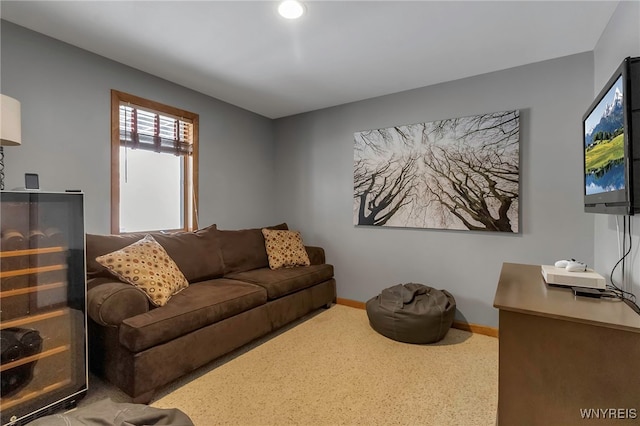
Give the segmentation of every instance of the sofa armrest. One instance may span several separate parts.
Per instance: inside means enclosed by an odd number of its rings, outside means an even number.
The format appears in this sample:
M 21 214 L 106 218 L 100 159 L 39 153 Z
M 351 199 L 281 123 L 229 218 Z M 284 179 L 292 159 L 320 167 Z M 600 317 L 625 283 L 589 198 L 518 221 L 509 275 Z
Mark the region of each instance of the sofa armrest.
M 87 281 L 87 312 L 90 318 L 97 323 L 104 326 L 119 326 L 123 320 L 149 311 L 149 300 L 145 294 L 140 290 L 131 285 L 109 278 L 94 278 Z
M 305 246 L 305 248 L 309 257 L 311 265 L 318 265 L 326 263 L 325 254 L 324 249 L 320 247 L 310 246 Z

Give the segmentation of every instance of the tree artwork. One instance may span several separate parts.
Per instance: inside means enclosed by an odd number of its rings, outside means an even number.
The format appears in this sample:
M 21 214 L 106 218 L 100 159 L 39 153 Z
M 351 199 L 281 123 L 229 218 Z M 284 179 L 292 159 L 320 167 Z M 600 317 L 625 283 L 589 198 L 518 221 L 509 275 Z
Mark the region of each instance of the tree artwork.
M 482 231 L 519 232 L 519 111 L 515 110 L 431 122 L 356 132 L 354 136 L 354 224 L 376 226 L 453 229 Z

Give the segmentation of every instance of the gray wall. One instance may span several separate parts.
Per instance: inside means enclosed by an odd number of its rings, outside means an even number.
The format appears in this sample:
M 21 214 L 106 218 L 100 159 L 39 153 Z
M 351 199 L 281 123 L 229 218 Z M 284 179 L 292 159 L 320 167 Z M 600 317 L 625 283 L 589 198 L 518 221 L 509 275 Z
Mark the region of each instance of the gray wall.
M 252 227 L 273 224 L 279 219 L 274 216 L 274 191 L 272 183 L 275 179 L 274 162 L 273 122 L 269 119 L 39 34 L 5 21 L 1 21 L 1 46 L 2 64 L 0 85 L 1 93 L 20 100 L 22 115 L 22 146 L 5 148 L 5 189 L 24 186 L 24 172 L 34 172 L 40 175 L 41 188 L 47 190 L 81 189 L 85 192 L 86 230 L 93 233 L 108 233 L 110 229 L 110 90 L 115 89 L 194 112 L 200 115 L 200 203 L 199 214 L 201 227 L 215 222 L 222 228 Z
M 640 56 L 640 2 L 621 2 L 618 6 L 594 50 L 594 95 L 599 92 L 625 57 L 630 56 Z M 595 266 L 598 271 L 608 277 L 619 258 L 617 225 L 615 216 L 601 215 L 596 215 L 595 222 L 594 250 L 595 256 Z M 640 265 L 638 258 L 640 239 L 640 220 L 637 215 L 632 217 L 633 239 L 634 250 L 630 253 L 627 269 L 628 290 L 632 290 L 636 295 L 640 297 Z M 618 284 L 622 282 L 621 269 L 619 266 L 614 277 Z M 622 216 L 616 218 L 622 231 Z
M 417 282 L 451 290 L 458 303 L 458 318 L 472 323 L 497 326 L 497 312 L 492 306 L 502 262 L 548 264 L 560 258 L 573 257 L 593 263 L 593 216 L 583 213 L 580 142 L 581 117 L 593 94 L 593 53 L 584 53 L 562 58 L 285 118 L 276 121 L 278 207 L 280 214 L 293 227 L 301 229 L 306 242 L 324 246 L 329 261 L 335 265 L 339 297 L 365 302 L 384 288 L 397 283 Z M 352 223 L 353 199 L 353 135 L 355 131 L 505 110 L 521 109 L 521 233 L 517 235 L 455 231 L 355 227 Z

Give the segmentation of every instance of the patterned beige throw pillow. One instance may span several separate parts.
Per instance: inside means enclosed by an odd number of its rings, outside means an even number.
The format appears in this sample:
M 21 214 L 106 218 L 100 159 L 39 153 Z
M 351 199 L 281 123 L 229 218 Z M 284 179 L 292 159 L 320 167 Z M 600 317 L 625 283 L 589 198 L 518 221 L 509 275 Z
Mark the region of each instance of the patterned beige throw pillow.
M 270 269 L 276 269 L 284 267 L 309 266 L 310 262 L 308 255 L 304 246 L 300 232 L 296 231 L 280 230 L 261 229 L 265 239 L 265 245 L 269 262 Z
M 147 234 L 144 238 L 124 248 L 96 258 L 96 261 L 105 267 L 122 281 L 129 283 L 143 290 L 155 306 L 164 306 L 173 295 L 188 287 L 188 282 L 173 260 L 169 256 L 165 250 L 152 236 Z

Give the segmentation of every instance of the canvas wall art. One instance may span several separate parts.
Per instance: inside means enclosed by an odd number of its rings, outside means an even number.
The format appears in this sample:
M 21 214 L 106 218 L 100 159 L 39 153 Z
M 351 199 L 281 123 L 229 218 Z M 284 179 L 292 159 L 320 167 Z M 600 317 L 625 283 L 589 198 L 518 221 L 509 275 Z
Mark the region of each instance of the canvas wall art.
M 519 110 L 511 110 L 480 115 L 356 132 L 354 136 L 354 201 L 353 216 L 355 225 L 505 232 L 519 233 Z

